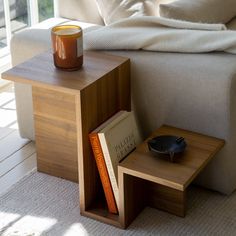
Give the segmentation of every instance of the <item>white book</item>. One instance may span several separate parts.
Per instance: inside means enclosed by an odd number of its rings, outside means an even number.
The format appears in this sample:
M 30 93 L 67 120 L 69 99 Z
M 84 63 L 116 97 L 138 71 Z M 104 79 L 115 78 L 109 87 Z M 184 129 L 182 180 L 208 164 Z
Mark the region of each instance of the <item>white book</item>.
M 98 134 L 103 153 L 108 172 L 112 187 L 116 202 L 119 208 L 119 201 L 118 178 L 118 165 L 120 161 L 124 158 L 141 143 L 141 139 L 136 122 L 133 112 L 127 112 L 127 114 L 115 120 L 104 128 L 105 129 L 100 130 Z

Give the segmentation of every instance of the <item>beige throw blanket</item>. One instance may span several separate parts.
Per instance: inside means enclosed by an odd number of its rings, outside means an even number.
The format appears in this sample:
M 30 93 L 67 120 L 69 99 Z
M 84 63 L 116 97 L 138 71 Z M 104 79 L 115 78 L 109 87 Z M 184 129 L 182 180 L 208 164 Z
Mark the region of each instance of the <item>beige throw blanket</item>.
M 221 24 L 206 24 L 187 22 L 158 17 L 151 17 L 147 16 L 143 17 L 130 18 L 119 21 L 108 26 L 99 26 L 94 28 L 92 27 L 89 31 L 85 33 L 84 40 L 85 49 L 96 50 L 141 50 L 169 52 L 198 53 L 217 51 L 223 51 L 236 54 L 236 31 L 231 31 L 226 29 L 225 25 Z

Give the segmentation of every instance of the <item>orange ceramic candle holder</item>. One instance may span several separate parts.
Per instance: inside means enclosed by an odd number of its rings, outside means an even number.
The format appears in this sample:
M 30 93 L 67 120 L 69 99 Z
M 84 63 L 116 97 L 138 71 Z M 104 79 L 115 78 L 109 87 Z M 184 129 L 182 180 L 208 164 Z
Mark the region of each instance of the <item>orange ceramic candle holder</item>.
M 83 44 L 82 31 L 81 27 L 74 25 L 59 25 L 61 26 L 56 26 L 52 28 L 51 32 L 52 44 L 53 52 L 54 64 L 57 68 L 65 70 L 77 70 L 81 68 L 83 63 Z

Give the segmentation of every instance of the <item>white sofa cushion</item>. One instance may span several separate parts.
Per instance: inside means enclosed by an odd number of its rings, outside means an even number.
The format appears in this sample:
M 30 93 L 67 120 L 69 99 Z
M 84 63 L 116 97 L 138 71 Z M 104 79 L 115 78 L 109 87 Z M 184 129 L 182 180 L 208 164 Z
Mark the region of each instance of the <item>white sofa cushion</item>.
M 232 19 L 236 14 L 236 0 L 178 0 L 168 4 L 160 4 L 160 16 L 164 17 L 182 20 L 195 22 L 212 23 L 226 23 Z
M 106 25 L 108 25 L 116 21 L 120 20 L 124 18 L 138 16 L 157 16 L 158 12 L 158 5 L 157 0 L 97 0 L 97 2 L 98 8 L 103 19 Z

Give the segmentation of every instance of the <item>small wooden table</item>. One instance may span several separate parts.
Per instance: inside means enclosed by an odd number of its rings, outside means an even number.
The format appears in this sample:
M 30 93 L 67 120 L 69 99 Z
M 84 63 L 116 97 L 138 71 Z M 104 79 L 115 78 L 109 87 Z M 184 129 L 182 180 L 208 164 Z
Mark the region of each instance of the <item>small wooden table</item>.
M 222 147 L 224 146 L 224 141 L 219 139 L 192 132 L 164 125 L 155 132 L 124 160 L 120 164 L 118 168 L 120 201 L 120 222 L 123 227 L 127 227 L 145 206 L 149 206 L 164 210 L 179 216 L 185 216 L 186 210 L 186 190 L 189 185 L 199 173 Z M 159 158 L 155 156 L 149 151 L 147 141 L 158 135 L 170 135 L 181 136 L 185 138 L 187 145 L 185 152 L 173 163 Z
M 88 134 L 107 119 L 120 110 L 130 110 L 130 60 L 126 58 L 93 51 L 84 51 L 84 64 L 81 70 L 72 72 L 62 71 L 55 68 L 53 62 L 52 54 L 48 52 L 39 55 L 3 73 L 2 78 L 20 83 L 32 85 L 33 104 L 34 110 L 35 132 L 37 155 L 37 167 L 39 171 L 70 180 L 78 182 L 79 178 L 80 198 L 80 206 L 81 214 L 113 225 L 120 226 L 118 215 L 113 215 L 108 212 L 96 165 L 89 142 Z

